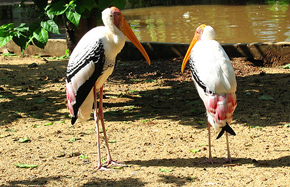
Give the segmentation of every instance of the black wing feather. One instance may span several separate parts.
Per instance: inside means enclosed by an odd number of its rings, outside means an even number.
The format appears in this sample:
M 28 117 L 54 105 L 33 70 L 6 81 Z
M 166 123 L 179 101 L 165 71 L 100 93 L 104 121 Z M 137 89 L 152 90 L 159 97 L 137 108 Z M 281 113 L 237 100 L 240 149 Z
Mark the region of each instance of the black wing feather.
M 216 139 L 218 139 L 223 135 L 225 131 L 229 133 L 230 134 L 235 136 L 236 134 L 232 128 L 227 124 L 229 123 L 226 123 L 226 126 L 224 126 L 218 135 Z
M 204 91 L 206 94 L 206 87 L 205 83 L 200 80 L 197 69 L 196 68 L 193 60 L 190 58 L 189 61 L 189 65 L 192 76 L 194 80 Z
M 76 93 L 76 102 L 73 106 L 75 117 L 73 117 L 71 123 L 74 124 L 77 118 L 77 115 L 79 108 L 82 104 L 90 92 L 98 78 L 100 77 L 103 71 L 103 68 L 105 61 L 104 49 L 103 44 L 101 40 L 99 40 L 89 49 L 83 49 L 88 51 L 85 52 L 80 56 L 76 58 L 77 62 L 72 63 L 68 65 L 66 79 L 67 77 L 67 82 L 71 82 L 72 77 L 73 77 L 84 67 L 88 64 L 93 61 L 95 64 L 95 70 L 90 78 L 83 84 L 79 87 Z

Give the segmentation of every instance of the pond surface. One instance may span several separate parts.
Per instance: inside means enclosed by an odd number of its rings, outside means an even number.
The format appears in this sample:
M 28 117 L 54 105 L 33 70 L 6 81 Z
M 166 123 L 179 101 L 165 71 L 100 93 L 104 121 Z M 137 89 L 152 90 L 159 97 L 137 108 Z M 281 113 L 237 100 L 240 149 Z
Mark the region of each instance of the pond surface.
M 195 29 L 202 23 L 212 26 L 215 30 L 217 35 L 216 40 L 222 43 L 239 43 L 262 42 L 281 42 L 286 41 L 290 42 L 290 10 L 288 5 L 242 5 L 238 6 L 228 5 L 194 5 L 190 6 L 158 7 L 143 8 L 122 10 L 123 15 L 130 24 L 139 40 L 143 41 L 162 42 L 185 43 L 190 43 L 190 42 L 194 35 Z
M 222 43 L 240 43 L 263 42 L 290 42 L 290 5 L 202 5 L 184 6 L 156 7 L 129 9 L 122 10 L 123 15 L 130 24 L 134 32 L 140 41 L 159 42 L 182 43 L 190 43 L 194 35 L 195 29 L 202 23 L 210 25 L 215 29 L 217 35 L 216 40 Z M 7 23 L 14 22 L 16 26 L 23 22 L 30 24 L 36 20 L 31 17 L 38 17 L 35 12 L 28 8 L 24 9 L 14 8 L 10 10 L 1 10 L 2 14 L 8 14 L 13 18 L 6 19 L 0 18 L 0 25 Z M 60 26 L 61 35 L 53 34 L 50 33 L 50 38 L 65 38 L 65 31 L 63 26 Z

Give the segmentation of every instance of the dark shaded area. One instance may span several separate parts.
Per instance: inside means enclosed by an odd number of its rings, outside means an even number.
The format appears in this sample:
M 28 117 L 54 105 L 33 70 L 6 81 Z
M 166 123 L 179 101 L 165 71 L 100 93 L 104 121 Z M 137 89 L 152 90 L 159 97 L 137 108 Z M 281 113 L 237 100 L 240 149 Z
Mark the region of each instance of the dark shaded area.
M 0 124 L 4 125 L 20 118 L 31 117 L 37 119 L 48 119 L 59 120 L 68 117 L 68 116 L 60 112 L 61 109 L 66 108 L 65 83 L 65 74 L 67 61 L 51 61 L 41 65 L 36 65 L 39 63 L 32 63 L 32 60 L 31 63 L 37 66 L 30 66 L 27 64 L 20 65 L 18 64 L 14 65 L 9 63 L 6 65 L 0 64 L 0 79 L 1 83 L 0 90 L 1 100 L 8 99 L 8 102 L 2 102 L 0 106 Z M 47 84 L 55 88 L 54 91 L 44 91 Z M 63 87 L 58 87 L 57 84 L 61 82 L 63 83 Z M 21 94 L 21 97 L 16 95 Z
M 126 164 L 128 164 L 139 165 L 148 167 L 151 166 L 174 167 L 195 167 L 208 168 L 210 167 L 215 168 L 219 168 L 224 165 L 228 165 L 226 164 L 221 164 L 215 163 L 214 165 L 210 164 L 200 164 L 197 162 L 202 162 L 207 158 L 177 158 L 175 159 L 158 159 L 146 160 L 142 161 L 142 160 L 131 161 L 127 161 Z M 285 156 L 287 157 L 276 158 L 278 159 L 266 160 L 259 160 L 248 158 L 233 158 L 233 166 L 237 165 L 250 164 L 254 164 L 256 168 L 257 167 L 269 167 L 273 168 L 275 167 L 290 166 L 290 156 Z M 221 157 L 217 160 L 214 158 L 215 161 L 223 161 Z
M 121 107 L 127 105 L 133 105 L 141 108 L 143 110 L 135 109 L 130 113 L 125 113 L 121 109 L 112 113 L 105 114 L 106 120 L 118 120 L 122 116 L 123 120 L 132 120 L 136 115 L 141 115 L 141 117 L 179 120 L 182 125 L 193 125 L 199 128 L 206 128 L 206 125 L 196 124 L 196 121 L 205 120 L 205 110 L 192 81 L 189 70 L 186 70 L 184 74 L 181 74 L 180 69 L 181 59 L 176 59 L 172 60 L 154 61 L 151 66 L 144 65 L 142 62 L 119 63 L 114 73 L 109 79 L 110 83 L 121 79 L 123 83 L 136 84 L 140 84 L 140 82 L 156 81 L 160 81 L 160 87 L 153 90 L 141 91 L 133 91 L 125 87 L 122 91 L 126 93 L 121 96 L 132 99 L 131 101 L 124 103 L 106 103 L 106 98 L 103 105 L 108 108 L 115 107 Z M 238 100 L 238 105 L 234 114 L 234 119 L 239 123 L 246 123 L 250 125 L 258 121 L 263 121 L 265 126 L 272 125 L 278 125 L 279 122 L 288 121 L 288 116 L 284 115 L 290 108 L 290 97 L 288 93 L 289 87 L 290 75 L 286 74 L 266 74 L 260 69 L 261 65 L 259 61 L 252 60 L 252 62 L 244 58 L 232 59 L 237 78 L 238 84 L 237 96 Z M 262 96 L 268 96 L 273 99 L 264 100 Z M 117 93 L 115 97 L 121 97 Z M 248 75 L 255 73 L 255 75 Z
M 127 62 L 119 61 L 114 72 L 110 77 L 108 81 L 111 85 L 116 82 L 129 84 L 129 86 L 120 86 L 118 92 L 108 93 L 110 88 L 105 85 L 104 90 L 104 95 L 105 119 L 108 121 L 131 121 L 146 118 L 168 119 L 179 121 L 183 125 L 190 125 L 199 128 L 207 128 L 206 124 L 199 124 L 198 121 L 203 121 L 206 119 L 204 106 L 195 88 L 189 70 L 186 68 L 184 75 L 180 71 L 180 66 L 183 58 L 158 61 L 153 61 L 150 67 L 143 61 L 137 61 Z M 26 65 L 22 66 L 10 64 L 4 65 L 2 63 L 0 72 L 1 86 L 0 91 L 1 99 L 8 99 L 8 102 L 2 102 L 0 108 L 1 112 L 0 117 L 2 126 L 19 118 L 31 117 L 38 119 L 57 121 L 68 117 L 68 113 L 61 112 L 61 110 L 66 108 L 65 75 L 67 61 L 51 61 L 34 68 L 28 68 Z M 288 92 L 290 89 L 290 74 L 266 74 L 261 68 L 259 63 L 249 61 L 244 58 L 232 59 L 238 83 L 237 97 L 238 99 L 238 105 L 234 114 L 233 118 L 238 123 L 246 123 L 249 125 L 262 121 L 263 126 L 273 126 L 277 125 L 281 122 L 289 121 L 289 116 L 285 115 L 290 109 L 290 96 Z M 150 82 L 157 83 L 156 88 L 152 89 L 147 89 L 145 84 Z M 134 85 L 145 86 L 143 90 L 134 90 L 130 89 L 130 85 Z M 57 88 L 49 91 L 44 90 L 47 84 Z M 127 111 L 122 107 L 131 105 L 136 107 L 131 110 Z M 120 100 L 111 100 L 111 97 L 120 98 Z M 17 91 L 22 96 L 16 96 Z M 122 102 L 122 98 L 129 100 Z M 111 112 L 111 108 L 116 109 Z M 27 72 L 24 74 L 19 72 Z M 34 90 L 30 90 L 32 86 Z M 266 100 L 262 98 L 266 96 Z M 56 84 L 61 83 L 61 86 Z
M 15 181 L 11 181 L 10 180 L 9 185 L 1 185 L 1 187 L 6 187 L 23 186 L 34 186 L 45 185 L 51 181 L 55 180 L 59 180 L 63 177 L 59 176 L 55 176 L 57 177 L 42 177 L 34 179 L 28 180 Z
M 114 180 L 110 180 L 104 179 L 96 178 L 91 181 L 83 185 L 84 186 L 115 186 L 134 187 L 144 186 L 147 184 L 145 183 L 140 181 L 139 179 L 135 178 L 129 178 L 122 180 L 117 180 L 119 181 Z

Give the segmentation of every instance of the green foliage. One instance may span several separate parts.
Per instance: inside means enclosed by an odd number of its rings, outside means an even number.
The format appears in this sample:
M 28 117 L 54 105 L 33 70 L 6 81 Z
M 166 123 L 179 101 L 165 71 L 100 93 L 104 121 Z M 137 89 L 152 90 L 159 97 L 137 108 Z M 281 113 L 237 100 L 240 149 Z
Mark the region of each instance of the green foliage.
M 288 5 L 290 2 L 290 0 L 278 0 L 280 1 L 274 0 L 266 0 L 265 2 L 271 5 L 283 4 Z
M 81 17 L 85 18 L 89 18 L 93 9 L 98 9 L 96 10 L 101 11 L 108 7 L 108 6 L 113 5 L 121 9 L 125 7 L 126 3 L 126 0 L 54 0 L 50 3 L 48 3 L 48 0 L 32 0 L 40 13 L 39 14 L 38 20 L 30 25 L 26 23 L 21 23 L 19 26 L 15 27 L 14 23 L 5 24 L 0 27 L 0 47 L 6 45 L 11 39 L 21 48 L 22 54 L 25 49 L 33 42 L 33 44 L 40 48 L 44 48 L 48 40 L 48 33 L 60 34 L 58 26 L 55 21 L 56 17 L 60 16 L 64 16 L 74 25 L 78 27 Z M 20 7 L 22 6 L 26 0 L 21 0 Z

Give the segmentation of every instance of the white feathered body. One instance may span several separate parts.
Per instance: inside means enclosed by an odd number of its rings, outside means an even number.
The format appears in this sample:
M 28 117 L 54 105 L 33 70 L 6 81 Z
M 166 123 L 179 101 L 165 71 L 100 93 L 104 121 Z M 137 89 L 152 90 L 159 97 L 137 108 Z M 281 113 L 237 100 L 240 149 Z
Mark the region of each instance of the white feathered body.
M 196 87 L 198 91 L 199 95 L 203 101 L 207 110 L 208 121 L 214 128 L 218 132 L 228 123 L 229 125 L 232 119 L 232 115 L 235 109 L 236 105 L 236 97 L 235 93 L 237 87 L 235 74 L 230 60 L 220 44 L 216 41 L 212 39 L 203 39 L 196 42 L 195 46 L 192 48 L 190 57 L 189 64 Z

